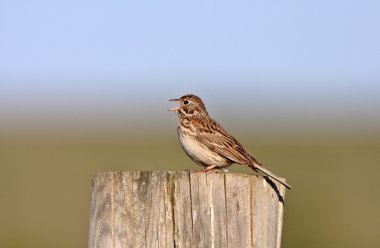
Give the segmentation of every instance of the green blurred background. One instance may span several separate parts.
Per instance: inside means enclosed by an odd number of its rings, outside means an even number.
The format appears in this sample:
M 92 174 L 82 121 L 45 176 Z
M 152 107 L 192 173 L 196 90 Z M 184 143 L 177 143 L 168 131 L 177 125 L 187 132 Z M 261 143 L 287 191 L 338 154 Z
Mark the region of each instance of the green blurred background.
M 283 233 L 283 247 L 379 247 L 380 195 L 378 176 L 380 172 L 380 34 L 378 30 L 380 3 L 373 1 L 258 1 L 138 1 L 9 1 L 0 3 L 0 163 L 0 247 L 12 248 L 35 247 L 87 247 L 91 177 L 99 171 L 136 170 L 171 170 L 194 169 L 198 168 L 182 151 L 177 138 L 175 114 L 166 111 L 174 105 L 166 100 L 194 92 L 203 98 L 210 114 L 232 134 L 265 166 L 288 181 L 295 189 L 287 192 Z M 232 172 L 251 173 L 249 169 L 234 164 Z
M 171 132 L 166 132 L 162 125 L 154 127 L 157 132 L 134 135 L 123 133 L 116 137 L 95 136 L 79 137 L 56 136 L 29 138 L 1 138 L 1 202 L 0 247 L 85 247 L 87 242 L 90 201 L 90 179 L 98 171 L 135 170 L 177 170 L 198 168 L 183 153 L 177 140 L 174 119 L 166 125 L 173 127 Z M 234 132 L 248 150 L 253 152 L 258 159 L 278 174 L 286 178 L 295 189 L 286 193 L 285 220 L 283 231 L 283 247 L 377 247 L 379 243 L 379 189 L 378 184 L 380 140 L 378 136 L 344 135 L 340 136 L 326 135 L 305 135 L 301 137 L 285 136 L 273 136 L 247 130 L 243 132 Z M 235 164 L 231 172 L 252 173 L 247 169 Z

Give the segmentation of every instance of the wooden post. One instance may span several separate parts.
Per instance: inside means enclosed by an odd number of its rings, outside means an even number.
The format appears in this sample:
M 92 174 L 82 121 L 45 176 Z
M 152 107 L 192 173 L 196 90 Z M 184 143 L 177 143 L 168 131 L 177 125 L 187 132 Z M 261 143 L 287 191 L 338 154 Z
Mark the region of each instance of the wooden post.
M 246 247 L 265 248 L 280 248 L 285 188 L 281 185 L 265 178 L 252 175 L 213 173 L 174 171 L 142 171 L 127 172 L 100 172 L 93 179 L 89 235 L 89 247 L 126 247 L 137 248 L 141 247 L 154 248 L 184 247 L 203 248 L 242 248 Z

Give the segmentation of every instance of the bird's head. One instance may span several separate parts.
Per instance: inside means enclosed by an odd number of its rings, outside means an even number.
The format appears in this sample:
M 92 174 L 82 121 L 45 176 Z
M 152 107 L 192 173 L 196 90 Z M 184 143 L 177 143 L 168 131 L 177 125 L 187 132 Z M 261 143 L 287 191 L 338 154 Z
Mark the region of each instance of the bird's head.
M 182 114 L 186 116 L 203 115 L 208 115 L 204 104 L 201 99 L 197 96 L 192 94 L 188 94 L 183 96 L 178 99 L 172 99 L 168 101 L 173 101 L 178 103 L 179 105 L 180 106 L 169 109 L 169 111 L 175 111 L 179 114 Z

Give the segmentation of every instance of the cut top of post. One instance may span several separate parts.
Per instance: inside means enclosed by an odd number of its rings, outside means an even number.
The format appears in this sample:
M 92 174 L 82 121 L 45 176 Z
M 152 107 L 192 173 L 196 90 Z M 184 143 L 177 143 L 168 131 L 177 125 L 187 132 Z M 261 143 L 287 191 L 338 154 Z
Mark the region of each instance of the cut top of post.
M 229 173 L 168 171 L 140 171 L 126 172 L 99 172 L 93 179 L 89 237 L 89 247 L 182 247 L 258 247 L 279 248 L 281 243 L 281 236 L 285 189 L 283 185 L 260 176 Z

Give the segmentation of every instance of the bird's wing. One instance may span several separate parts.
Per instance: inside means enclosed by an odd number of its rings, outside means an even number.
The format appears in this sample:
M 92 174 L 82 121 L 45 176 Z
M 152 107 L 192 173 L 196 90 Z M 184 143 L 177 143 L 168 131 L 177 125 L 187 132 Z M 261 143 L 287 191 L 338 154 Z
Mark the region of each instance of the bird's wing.
M 236 163 L 243 164 L 250 166 L 254 171 L 260 171 L 266 175 L 274 179 L 282 184 L 289 189 L 292 187 L 284 181 L 286 180 L 275 175 L 271 172 L 265 168 L 250 155 L 242 146 L 238 141 L 224 130 L 219 124 L 212 120 L 206 121 L 198 120 L 196 121 L 191 121 L 192 128 L 197 129 L 196 136 L 199 142 L 200 142 L 213 151 L 226 158 Z
M 233 137 L 224 130 L 219 124 L 214 121 L 210 120 L 206 121 L 202 120 L 192 121 L 191 126 L 197 129 L 196 136 L 197 140 L 213 151 L 226 158 L 236 163 L 243 164 L 251 164 L 256 161 L 247 153 L 239 142 Z

